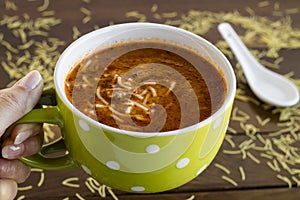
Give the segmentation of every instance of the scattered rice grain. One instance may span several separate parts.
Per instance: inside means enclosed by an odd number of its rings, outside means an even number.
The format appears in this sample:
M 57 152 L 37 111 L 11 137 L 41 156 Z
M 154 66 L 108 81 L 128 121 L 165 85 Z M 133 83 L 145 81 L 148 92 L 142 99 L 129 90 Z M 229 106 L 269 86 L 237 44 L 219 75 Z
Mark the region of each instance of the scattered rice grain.
M 294 14 L 300 13 L 299 12 L 299 8 L 290 8 L 292 9 L 287 9 L 286 8 L 285 13 L 289 15 Z
M 13 53 L 18 54 L 19 52 L 19 50 L 15 48 L 8 42 L 4 40 L 1 40 L 0 43 L 2 45 L 5 47 L 7 47 L 5 48 Z
M 40 14 L 44 17 L 54 16 L 55 15 L 55 11 L 53 10 L 47 10 L 49 11 L 44 11 Z
M 259 115 L 256 115 L 256 120 L 258 121 L 259 125 L 264 126 L 269 122 L 270 122 L 271 119 L 269 117 L 263 120 L 261 118 Z
M 77 183 L 71 183 L 74 182 L 78 182 L 79 180 L 79 178 L 77 177 L 71 177 L 69 178 L 68 178 L 63 181 L 62 180 L 62 185 L 73 188 L 78 188 L 81 186 Z
M 300 187 L 300 180 L 298 179 L 294 176 L 292 176 L 292 180 L 297 184 L 297 187 Z
M 260 164 L 260 160 L 257 159 L 253 154 L 248 151 L 247 153 L 246 153 L 249 158 L 253 161 L 258 164 Z
M 223 153 L 226 154 L 233 155 L 237 154 L 241 154 L 241 150 L 225 150 L 227 149 L 223 150 Z
M 106 186 L 104 185 L 100 186 L 98 189 L 98 193 L 100 197 L 105 198 L 106 196 Z
M 277 167 L 269 161 L 268 160 L 267 164 L 272 170 L 276 172 L 280 172 L 280 168 Z
M 19 196 L 16 200 L 22 200 L 26 199 L 26 196 L 24 195 Z
M 269 6 L 270 4 L 270 2 L 268 1 L 262 1 L 257 4 L 258 6 L 258 7 L 262 8 L 263 7 Z
M 242 181 L 245 181 L 246 179 L 245 172 L 242 166 L 239 166 L 239 169 L 241 176 Z
M 185 200 L 194 200 L 195 199 L 195 195 L 193 195 L 188 198 Z
M 233 185 L 233 186 L 237 187 L 238 186 L 237 182 L 232 179 L 228 177 L 223 175 L 221 178 L 226 181 Z
M 286 183 L 287 183 L 289 188 L 292 188 L 292 183 L 288 177 L 280 175 L 279 173 L 276 177 Z
M 253 16 L 255 15 L 255 13 L 253 9 L 249 7 L 246 7 L 245 9 L 247 13 L 248 13 Z
M 230 135 L 225 135 L 225 141 L 227 141 L 233 149 L 234 148 L 235 148 L 236 145 L 235 144 L 232 139 L 232 136 Z
M 78 193 L 76 193 L 75 196 L 80 200 L 85 200 L 85 198 L 84 198 Z
M 86 181 L 85 182 L 86 187 L 90 190 L 88 191 L 92 192 L 94 194 L 96 192 L 94 188 L 91 186 L 90 182 Z
M 18 187 L 18 191 L 27 191 L 32 189 L 34 187 L 32 185 L 28 185 L 30 186 Z
M 214 166 L 220 169 L 225 172 L 225 173 L 230 174 L 230 170 L 224 166 L 218 163 L 215 163 Z
M 5 2 L 5 9 L 8 10 L 17 11 L 18 9 L 18 8 L 14 2 L 7 0 Z
M 82 21 L 83 24 L 87 24 L 91 19 L 91 17 L 89 16 L 87 16 L 83 18 Z
M 261 153 L 260 156 L 268 159 L 273 159 L 273 156 L 263 153 Z
M 236 130 L 233 128 L 229 126 L 228 125 L 227 131 L 230 133 L 237 134 L 237 130 Z
M 279 10 L 280 8 L 280 3 L 279 2 L 275 2 L 274 5 L 274 10 Z
M 41 12 L 45 11 L 48 7 L 50 3 L 49 0 L 44 0 L 43 6 L 42 4 L 40 7 L 37 7 L 37 11 Z
M 162 17 L 167 18 L 173 18 L 177 16 L 179 14 L 176 12 L 170 12 L 166 13 L 162 13 Z
M 109 187 L 107 187 L 107 189 L 110 194 L 114 200 L 119 200 L 117 196 L 114 194 L 113 190 Z
M 82 13 L 88 16 L 92 15 L 91 14 L 91 11 L 88 9 L 84 7 L 81 7 L 80 10 Z
M 37 185 L 39 187 L 41 187 L 43 184 L 45 180 L 45 173 L 43 172 L 41 172 L 40 177 L 40 179 Z
M 150 10 L 152 12 L 156 12 L 158 8 L 158 5 L 157 4 L 153 4 Z

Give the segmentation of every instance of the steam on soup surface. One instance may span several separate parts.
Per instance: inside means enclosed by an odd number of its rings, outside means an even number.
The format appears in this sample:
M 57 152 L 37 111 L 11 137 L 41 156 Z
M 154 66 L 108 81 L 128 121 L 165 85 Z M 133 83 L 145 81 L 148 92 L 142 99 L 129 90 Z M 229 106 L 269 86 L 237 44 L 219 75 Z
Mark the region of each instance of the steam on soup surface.
M 72 68 L 65 79 L 65 93 L 70 102 L 80 111 L 91 118 L 109 126 L 121 129 L 142 132 L 162 132 L 175 130 L 193 125 L 209 117 L 220 108 L 225 98 L 227 90 L 225 81 L 222 74 L 217 68 L 204 58 L 190 49 L 183 47 L 158 41 L 132 41 L 116 44 L 106 48 L 100 49 L 88 55 Z

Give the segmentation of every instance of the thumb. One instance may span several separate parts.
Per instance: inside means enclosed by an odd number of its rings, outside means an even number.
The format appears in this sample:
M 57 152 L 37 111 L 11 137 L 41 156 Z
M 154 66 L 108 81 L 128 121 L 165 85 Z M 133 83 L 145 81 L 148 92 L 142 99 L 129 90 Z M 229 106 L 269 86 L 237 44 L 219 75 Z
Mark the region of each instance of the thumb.
M 43 81 L 41 76 L 38 71 L 34 70 L 18 81 L 15 85 L 10 88 L 0 90 L 0 138 L 6 129 L 13 123 L 19 119 L 31 110 L 35 105 L 38 101 L 42 92 L 43 85 Z
M 0 179 L 0 199 L 7 200 L 13 200 L 17 194 L 17 187 L 18 189 L 17 183 L 13 180 L 8 180 L 10 179 L 4 180 L 5 179 Z

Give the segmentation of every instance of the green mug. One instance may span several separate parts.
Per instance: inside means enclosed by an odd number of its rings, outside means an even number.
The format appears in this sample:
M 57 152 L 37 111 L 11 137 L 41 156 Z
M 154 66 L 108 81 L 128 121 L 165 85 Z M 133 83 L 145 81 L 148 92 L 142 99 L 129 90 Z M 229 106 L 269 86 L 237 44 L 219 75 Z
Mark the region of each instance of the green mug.
M 166 25 L 150 23 L 126 23 L 102 28 L 87 34 L 74 41 L 63 53 L 57 62 L 54 74 L 55 90 L 50 90 L 44 94 L 52 99 L 55 105 L 33 110 L 16 123 L 47 123 L 59 125 L 63 138 L 43 147 L 40 153 L 32 156 L 22 158 L 21 160 L 30 166 L 50 170 L 57 170 L 75 168 L 80 168 L 100 182 L 113 188 L 129 192 L 146 193 L 154 193 L 169 190 L 180 186 L 190 181 L 203 172 L 215 157 L 223 141 L 229 121 L 236 90 L 236 80 L 232 67 L 224 55 L 211 43 L 197 35 L 179 28 Z M 130 40 L 141 40 L 146 38 L 157 38 L 165 42 L 174 43 L 196 49 L 202 56 L 207 58 L 217 66 L 224 76 L 227 86 L 227 93 L 223 105 L 210 117 L 192 126 L 173 131 L 157 133 L 142 133 L 122 130 L 104 125 L 84 115 L 69 102 L 64 91 L 64 80 L 72 66 L 86 55 L 97 48 L 106 47 L 115 43 Z M 65 150 L 69 153 L 60 157 L 50 158 L 45 156 L 48 152 Z

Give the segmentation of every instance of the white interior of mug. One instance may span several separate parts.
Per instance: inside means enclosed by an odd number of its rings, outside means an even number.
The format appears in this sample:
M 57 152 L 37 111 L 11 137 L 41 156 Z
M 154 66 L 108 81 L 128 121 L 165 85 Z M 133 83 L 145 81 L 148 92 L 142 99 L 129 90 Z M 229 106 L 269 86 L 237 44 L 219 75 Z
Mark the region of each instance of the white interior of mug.
M 148 137 L 156 135 L 163 136 L 176 134 L 194 129 L 207 124 L 224 112 L 228 107 L 233 99 L 235 94 L 236 82 L 235 76 L 231 65 L 224 55 L 213 45 L 203 38 L 185 30 L 166 25 L 149 23 L 127 23 L 123 24 L 115 25 L 100 29 L 87 34 L 74 41 L 63 53 L 57 62 L 54 74 L 54 80 L 56 89 L 63 102 L 77 115 L 89 122 L 96 125 L 112 131 L 118 133 L 126 134 L 134 136 L 145 136 L 145 134 L 137 132 L 122 130 L 102 124 L 86 116 L 73 106 L 68 100 L 64 91 L 64 84 L 65 78 L 72 67 L 89 53 L 98 48 L 109 46 L 117 42 L 132 40 L 155 39 L 157 38 L 164 41 L 189 47 L 198 51 L 202 56 L 207 58 L 220 69 L 224 76 L 227 86 L 227 93 L 225 101 L 219 110 L 207 119 L 194 125 L 178 130 L 166 132 L 154 133 L 147 133 Z

